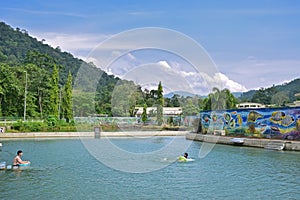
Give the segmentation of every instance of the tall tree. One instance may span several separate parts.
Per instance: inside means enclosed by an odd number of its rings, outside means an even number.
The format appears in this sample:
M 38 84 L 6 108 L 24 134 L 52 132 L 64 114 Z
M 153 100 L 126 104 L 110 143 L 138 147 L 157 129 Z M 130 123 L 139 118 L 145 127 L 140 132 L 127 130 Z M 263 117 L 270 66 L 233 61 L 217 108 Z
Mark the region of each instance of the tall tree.
M 69 72 L 66 84 L 64 88 L 63 105 L 63 110 L 64 116 L 67 122 L 69 123 L 73 118 L 73 109 L 72 92 L 72 77 L 71 72 Z
M 54 116 L 58 118 L 59 116 L 59 109 L 58 111 L 59 103 L 59 84 L 58 86 L 59 74 L 58 69 L 56 65 L 54 65 L 52 73 L 52 75 L 50 83 L 50 102 L 49 107 L 50 111 L 49 114 Z
M 236 106 L 238 102 L 238 101 L 230 91 L 230 90 L 226 88 L 221 91 L 224 93 L 224 94 L 226 98 L 226 109 L 231 109 L 236 108 Z
M 159 126 L 163 124 L 163 107 L 164 103 L 163 94 L 163 88 L 161 82 L 161 80 L 158 85 L 157 96 L 157 122 Z
M 221 91 L 217 88 L 213 88 L 213 92 L 215 93 L 210 93 L 208 96 L 208 98 L 204 99 L 203 104 L 203 109 L 206 110 L 215 110 L 230 109 L 235 108 L 237 103 L 237 99 L 234 96 L 228 89 L 224 89 Z
M 174 94 L 172 98 L 171 97 L 171 101 L 172 107 L 180 107 L 180 103 L 178 99 L 181 97 L 177 94 Z
M 226 97 L 225 93 L 221 91 L 217 88 L 213 88 L 213 89 L 214 94 L 213 92 L 210 96 L 211 98 L 211 109 L 214 110 L 221 110 L 226 108 Z
M 23 105 L 24 100 L 23 98 L 24 96 L 24 92 L 25 80 L 24 72 L 20 72 L 22 78 L 17 78 L 16 73 L 13 69 L 17 69 L 6 64 L 0 63 L 0 116 L 22 116 L 23 114 L 22 110 L 24 103 Z M 19 80 L 23 80 L 24 80 L 24 82 L 22 81 L 22 86 Z
M 147 120 L 147 104 L 145 103 L 143 107 L 142 118 L 143 119 L 141 119 L 144 124 L 145 124 L 145 123 Z

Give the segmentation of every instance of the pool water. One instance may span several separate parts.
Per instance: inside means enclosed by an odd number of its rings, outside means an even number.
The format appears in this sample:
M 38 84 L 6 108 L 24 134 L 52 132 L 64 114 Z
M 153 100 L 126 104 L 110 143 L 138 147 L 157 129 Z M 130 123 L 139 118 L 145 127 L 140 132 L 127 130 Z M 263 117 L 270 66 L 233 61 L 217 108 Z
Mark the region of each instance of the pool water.
M 0 199 L 284 199 L 300 199 L 300 156 L 299 152 L 274 151 L 252 148 L 221 145 L 215 145 L 212 151 L 203 158 L 199 158 L 199 150 L 203 144 L 199 142 L 192 142 L 187 150 L 189 154 L 196 161 L 184 163 L 169 161 L 168 157 L 148 162 L 168 162 L 163 168 L 145 173 L 128 173 L 105 165 L 91 155 L 80 139 L 29 139 L 25 140 L 10 140 L 2 141 L 3 146 L 0 152 L 0 161 L 6 161 L 8 165 L 12 160 L 17 150 L 23 149 L 23 160 L 31 160 L 31 167 L 23 170 L 0 170 Z M 156 151 L 172 141 L 175 137 L 154 137 L 152 138 L 114 138 L 109 140 L 121 148 L 136 152 Z M 177 137 L 178 144 L 187 142 L 184 137 Z

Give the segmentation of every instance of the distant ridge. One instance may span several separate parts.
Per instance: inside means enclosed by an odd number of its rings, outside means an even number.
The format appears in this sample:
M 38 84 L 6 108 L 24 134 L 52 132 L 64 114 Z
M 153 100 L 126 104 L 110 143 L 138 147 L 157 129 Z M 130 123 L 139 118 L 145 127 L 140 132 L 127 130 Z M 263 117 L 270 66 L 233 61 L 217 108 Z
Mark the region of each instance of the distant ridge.
M 206 95 L 199 95 L 184 91 L 174 91 L 169 93 L 168 93 L 163 96 L 166 98 L 172 98 L 175 94 L 183 97 L 189 97 L 202 96 L 200 97 L 205 98 L 208 96 Z M 244 93 L 240 92 L 233 92 L 232 94 L 237 98 L 242 97 L 240 96 Z
M 172 98 L 174 95 L 178 95 L 184 97 L 193 97 L 197 95 L 189 92 L 183 91 L 174 91 L 169 93 L 168 93 L 163 96 L 166 98 Z M 200 96 L 199 94 L 198 96 Z
M 266 88 L 262 88 L 260 89 L 269 90 L 274 90 L 277 92 L 285 92 L 288 96 L 291 101 L 297 100 L 296 99 L 295 94 L 300 93 L 300 78 L 297 78 L 289 82 L 285 83 L 281 85 L 275 85 L 271 87 Z M 252 90 L 242 93 L 239 99 L 243 101 L 251 101 L 251 100 L 253 97 L 259 90 Z

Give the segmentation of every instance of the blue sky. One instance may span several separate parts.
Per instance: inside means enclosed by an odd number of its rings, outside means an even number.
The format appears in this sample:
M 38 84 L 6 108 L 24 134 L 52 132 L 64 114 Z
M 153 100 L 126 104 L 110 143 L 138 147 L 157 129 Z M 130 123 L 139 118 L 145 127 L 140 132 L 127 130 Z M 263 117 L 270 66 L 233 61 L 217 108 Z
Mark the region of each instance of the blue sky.
M 62 50 L 70 52 L 77 57 L 86 58 L 91 50 L 95 48 L 99 43 L 115 34 L 135 28 L 152 27 L 160 27 L 178 31 L 190 37 L 200 44 L 207 52 L 215 63 L 225 85 L 234 91 L 240 91 L 279 84 L 300 77 L 300 2 L 296 0 L 275 0 L 207 1 L 202 0 L 196 1 L 177 1 L 173 0 L 159 1 L 144 1 L 140 0 L 128 1 L 115 0 L 111 1 L 95 1 L 89 0 L 77 2 L 68 0 L 64 1 L 60 0 L 45 1 L 33 0 L 0 1 L 0 20 L 16 28 L 26 29 L 32 35 L 40 39 L 45 39 L 47 43 L 55 47 L 60 46 Z M 160 58 L 157 62 L 162 64 L 166 61 L 171 65 L 172 61 L 170 56 L 169 58 Z M 143 56 L 139 55 L 141 60 Z

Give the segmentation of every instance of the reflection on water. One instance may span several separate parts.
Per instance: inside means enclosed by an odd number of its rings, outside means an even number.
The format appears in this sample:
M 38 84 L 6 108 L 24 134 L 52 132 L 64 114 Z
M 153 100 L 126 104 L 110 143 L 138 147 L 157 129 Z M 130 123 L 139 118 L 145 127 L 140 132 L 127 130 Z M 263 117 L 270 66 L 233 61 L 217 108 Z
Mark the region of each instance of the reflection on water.
M 31 165 L 30 169 L 0 171 L 0 191 L 1 199 L 113 199 L 255 199 L 297 199 L 300 195 L 299 187 L 300 161 L 298 152 L 283 152 L 260 149 L 220 145 L 216 145 L 208 155 L 200 159 L 198 155 L 202 144 L 198 142 L 193 142 L 188 151 L 190 156 L 196 159 L 194 162 L 184 163 L 173 162 L 172 156 L 163 156 L 146 162 L 151 163 L 163 163 L 167 165 L 163 169 L 147 173 L 126 173 L 107 167 L 89 154 L 80 140 L 72 139 L 64 140 L 24 140 L 4 141 L 2 152 L 0 152 L 0 160 L 8 163 L 12 160 L 16 150 L 22 149 L 24 153 L 24 160 L 31 160 Z M 148 150 L 155 150 L 161 148 L 172 140 L 172 137 L 155 137 L 146 139 L 113 139 L 114 144 L 135 152 L 144 152 Z M 186 142 L 184 138 L 180 138 L 176 145 Z

